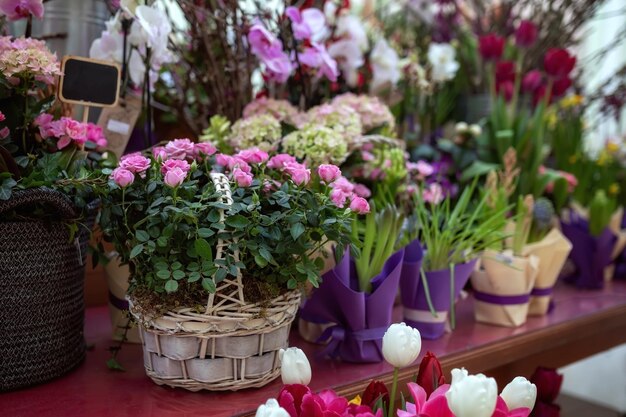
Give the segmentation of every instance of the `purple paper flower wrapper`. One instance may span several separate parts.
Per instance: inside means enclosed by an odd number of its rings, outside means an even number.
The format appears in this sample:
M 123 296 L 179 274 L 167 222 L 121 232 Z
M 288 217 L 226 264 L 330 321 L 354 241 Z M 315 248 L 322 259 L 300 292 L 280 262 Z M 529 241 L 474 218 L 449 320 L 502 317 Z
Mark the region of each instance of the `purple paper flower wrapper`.
M 322 356 L 338 357 L 347 362 L 362 363 L 379 362 L 383 360 L 382 351 L 382 339 L 392 320 L 392 313 L 394 302 L 398 289 L 404 253 L 404 248 L 390 256 L 385 263 L 382 272 L 371 280 L 372 291 L 369 295 L 359 290 L 358 277 L 349 253 L 345 254 L 343 259 L 334 268 L 323 275 L 323 280 L 320 286 L 305 303 L 301 310 L 301 317 L 310 321 L 335 324 L 323 333 L 319 340 L 329 340 L 328 344 L 321 353 Z
M 623 252 L 618 257 L 616 261 L 615 270 L 614 275 L 615 279 L 626 280 L 626 247 Z M 626 212 L 625 210 L 623 217 L 621 225 L 621 229 L 626 229 Z
M 445 334 L 447 315 L 451 308 L 451 278 L 449 269 L 425 272 L 426 281 L 433 307 L 437 313 L 437 317 L 433 316 L 429 308 L 426 296 L 426 291 L 422 283 L 420 275 L 421 257 L 420 262 L 404 263 L 403 272 L 400 283 L 401 295 L 404 308 L 404 319 L 405 323 L 419 330 L 423 339 L 437 339 Z M 473 260 L 466 263 L 454 265 L 454 299 L 456 300 L 469 279 L 474 268 L 477 260 Z M 415 251 L 414 256 L 418 256 Z
M 561 222 L 561 228 L 564 235 L 571 241 L 573 246 L 570 257 L 576 268 L 575 272 L 564 278 L 565 281 L 582 289 L 601 289 L 604 285 L 604 269 L 612 263 L 611 256 L 618 237 L 608 228 L 605 228 L 599 236 L 592 236 L 589 231 L 589 226 L 588 221 L 578 216 L 573 216 L 571 223 Z

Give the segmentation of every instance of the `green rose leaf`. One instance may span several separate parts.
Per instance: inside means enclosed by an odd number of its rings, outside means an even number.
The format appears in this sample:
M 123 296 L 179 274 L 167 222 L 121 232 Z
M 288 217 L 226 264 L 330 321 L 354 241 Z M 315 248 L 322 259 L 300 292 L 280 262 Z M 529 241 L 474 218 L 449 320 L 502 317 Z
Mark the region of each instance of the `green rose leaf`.
M 204 278 L 202 281 L 202 285 L 205 290 L 211 293 L 215 293 L 216 291 L 216 286 L 212 279 Z
M 208 228 L 202 228 L 198 229 L 198 235 L 202 238 L 206 238 L 211 236 L 215 234 L 216 233 L 212 230 Z
M 130 257 L 128 258 L 132 259 L 139 255 L 143 250 L 144 249 L 144 245 L 143 244 L 139 244 L 134 247 L 133 248 L 130 253 Z
M 298 223 L 293 224 L 290 230 L 291 235 L 294 241 L 298 239 L 304 232 L 305 228 L 303 224 L 298 222 Z
M 212 261 L 213 259 L 212 249 L 210 245 L 205 239 L 201 238 L 195 241 L 194 246 L 197 254 L 201 257 L 209 261 Z
M 148 232 L 143 230 L 138 230 L 135 232 L 135 236 L 139 242 L 145 242 L 149 240 L 150 238 L 150 236 Z
M 166 269 L 161 269 L 163 270 L 158 270 L 156 274 L 157 276 L 158 277 L 162 279 L 168 279 L 172 276 L 171 275 L 170 271 Z
M 176 270 L 174 271 L 173 271 L 172 275 L 175 280 L 179 280 L 184 278 L 186 274 L 182 271 L 180 270 Z
M 250 223 L 248 219 L 242 215 L 233 215 L 235 216 L 230 216 L 226 218 L 225 222 L 227 225 L 236 229 L 242 229 L 249 225 L 249 223 Z
M 168 293 L 172 293 L 177 291 L 178 287 L 178 282 L 172 279 L 169 279 L 165 284 L 165 289 Z
M 189 274 L 188 279 L 187 281 L 190 283 L 197 282 L 201 277 L 201 276 L 200 272 L 194 271 Z

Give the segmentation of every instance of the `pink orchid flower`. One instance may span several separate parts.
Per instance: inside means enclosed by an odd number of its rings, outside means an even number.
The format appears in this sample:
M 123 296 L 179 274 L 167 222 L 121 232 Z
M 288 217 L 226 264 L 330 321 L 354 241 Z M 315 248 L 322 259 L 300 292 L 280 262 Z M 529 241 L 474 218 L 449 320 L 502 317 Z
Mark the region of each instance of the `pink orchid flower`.
M 407 386 L 415 403 L 406 402 L 406 411 L 400 410 L 397 411 L 397 417 L 454 417 L 454 415 L 448 406 L 445 394 L 451 386 L 447 384 L 442 385 L 432 392 L 431 396 L 427 399 L 426 391 L 420 386 L 414 383 L 409 383 Z
M 331 81 L 335 82 L 339 74 L 336 60 L 330 56 L 324 45 L 315 43 L 311 43 L 311 47 L 306 48 L 298 57 L 301 63 L 312 68 L 318 68 L 318 78 L 324 76 Z
M 0 13 L 6 15 L 7 19 L 11 21 L 19 20 L 23 18 L 27 18 L 31 15 L 39 19 L 43 18 L 44 11 L 43 0 L 0 0 Z
M 302 11 L 301 11 L 296 7 L 290 6 L 285 11 L 285 13 L 289 18 L 291 20 L 294 37 L 298 40 L 310 39 L 313 35 L 323 33 L 325 25 L 325 17 L 322 11 L 316 8 L 308 8 Z

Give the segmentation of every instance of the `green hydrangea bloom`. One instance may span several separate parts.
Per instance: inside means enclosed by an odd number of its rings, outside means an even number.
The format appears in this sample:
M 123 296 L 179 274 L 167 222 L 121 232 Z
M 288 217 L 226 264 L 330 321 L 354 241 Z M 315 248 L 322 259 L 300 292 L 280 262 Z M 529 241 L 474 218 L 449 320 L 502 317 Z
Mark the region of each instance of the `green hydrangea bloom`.
M 283 151 L 294 156 L 300 160 L 305 161 L 309 167 L 315 167 L 325 163 L 340 164 L 347 158 L 347 143 L 339 132 L 328 127 L 313 124 L 309 124 L 302 129 L 295 131 L 287 135 L 283 140 Z
M 268 114 L 260 114 L 244 119 L 240 119 L 233 125 L 229 140 L 230 145 L 236 150 L 247 149 L 255 147 L 267 152 L 273 151 L 277 148 L 281 138 L 281 126 L 279 120 Z

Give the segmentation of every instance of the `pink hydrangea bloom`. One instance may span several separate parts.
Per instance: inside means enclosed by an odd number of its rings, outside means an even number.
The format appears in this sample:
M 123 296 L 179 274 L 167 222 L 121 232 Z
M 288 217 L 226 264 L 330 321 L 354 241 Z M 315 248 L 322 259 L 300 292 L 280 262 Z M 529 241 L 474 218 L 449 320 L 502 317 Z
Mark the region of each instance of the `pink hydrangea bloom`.
M 190 165 L 187 161 L 183 160 L 169 159 L 162 163 L 161 168 L 161 173 L 164 175 L 169 171 L 175 168 L 178 168 L 182 170 L 186 173 L 190 171 Z
M 133 183 L 135 178 L 133 172 L 123 168 L 119 167 L 114 169 L 110 176 L 116 184 L 122 188 L 124 188 Z
M 175 139 L 167 143 L 165 147 L 165 150 L 168 156 L 168 159 L 178 159 L 180 160 L 194 157 L 194 143 L 190 140 L 186 138 L 182 139 Z
M 184 181 L 188 173 L 179 167 L 175 167 L 168 171 L 166 173 L 164 177 L 164 183 L 169 186 L 173 188 L 177 187 L 184 182 Z
M 279 154 L 272 157 L 268 162 L 267 167 L 273 169 L 283 169 L 287 163 L 292 163 L 297 162 L 295 157 L 291 155 L 287 154 Z
M 39 19 L 43 18 L 44 11 L 43 0 L 0 0 L 0 13 L 6 16 L 8 20 L 13 21 L 29 17 L 31 15 Z
M 337 179 L 341 176 L 341 172 L 340 168 L 335 165 L 329 164 L 321 164 L 318 169 L 318 174 L 323 182 L 329 184 Z
M 240 187 L 248 187 L 252 184 L 253 178 L 253 176 L 249 173 L 245 172 L 238 167 L 235 167 L 232 173 L 234 179 Z
M 33 78 L 47 84 L 54 84 L 55 76 L 60 75 L 61 73 L 59 64 L 55 55 L 51 53 L 44 42 L 28 38 L 18 38 L 11 42 L 10 37 L 0 37 L 0 72 L 6 77 L 8 81 L 15 85 L 19 85 L 22 79 L 28 79 Z
M 267 161 L 269 157 L 268 153 L 261 150 L 257 148 L 252 148 L 250 149 L 242 150 L 235 155 L 235 157 L 240 159 L 250 164 L 259 164 Z
M 120 168 L 125 169 L 131 172 L 136 173 L 142 173 L 148 170 L 151 165 L 151 161 L 147 158 L 139 154 L 131 154 L 121 158 L 119 165 Z

